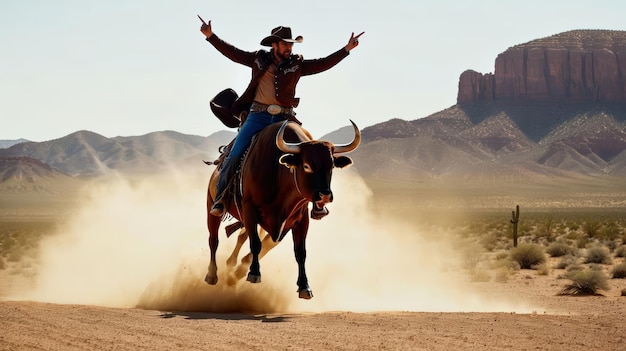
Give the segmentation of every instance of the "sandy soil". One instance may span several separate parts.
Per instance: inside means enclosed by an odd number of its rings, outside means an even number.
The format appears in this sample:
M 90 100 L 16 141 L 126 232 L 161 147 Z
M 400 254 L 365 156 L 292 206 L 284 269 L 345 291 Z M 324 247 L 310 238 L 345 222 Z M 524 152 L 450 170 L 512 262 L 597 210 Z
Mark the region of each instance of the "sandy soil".
M 36 259 L 15 263 L 0 272 L 0 350 L 309 350 L 626 350 L 626 298 L 620 295 L 626 287 L 626 279 L 610 279 L 611 289 L 598 296 L 573 297 L 557 295 L 567 281 L 557 278 L 563 272 L 555 269 L 543 276 L 532 270 L 517 271 L 505 282 L 470 282 L 462 259 L 472 247 L 452 239 L 456 234 L 433 228 L 420 228 L 375 217 L 368 207 L 370 192 L 357 180 L 336 178 L 337 199 L 328 218 L 310 224 L 307 267 L 315 298 L 302 302 L 295 291 L 296 269 L 289 237 L 261 261 L 263 282 L 255 285 L 242 281 L 228 286 L 229 270 L 223 264 L 235 240 L 223 238 L 220 244 L 220 284 L 210 287 L 202 281 L 208 260 L 204 221 L 202 185 L 185 182 L 123 184 L 94 191 L 93 201 L 86 203 L 59 229 L 59 233 L 43 241 Z
M 571 297 L 554 295 L 558 288 L 552 284 L 553 278 L 547 277 L 524 278 L 523 271 L 518 274 L 519 279 L 505 283 L 477 283 L 483 290 L 495 293 L 494 298 L 513 295 L 547 306 L 547 310 L 534 313 L 488 312 L 346 312 L 255 314 L 159 311 L 130 308 L 118 308 L 19 301 L 0 301 L 0 350 L 224 350 L 248 349 L 261 350 L 537 350 L 626 350 L 625 322 L 626 298 L 618 296 L 619 290 L 604 296 Z

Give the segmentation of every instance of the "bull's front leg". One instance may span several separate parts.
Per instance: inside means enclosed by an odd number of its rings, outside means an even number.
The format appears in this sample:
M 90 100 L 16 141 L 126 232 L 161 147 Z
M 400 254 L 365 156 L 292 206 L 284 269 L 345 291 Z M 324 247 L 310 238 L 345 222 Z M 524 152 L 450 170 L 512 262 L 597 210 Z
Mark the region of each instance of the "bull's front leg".
M 246 224 L 246 232 L 248 232 L 248 236 L 250 244 L 250 251 L 252 255 L 252 259 L 250 263 L 249 274 L 248 272 L 247 281 L 254 283 L 258 283 L 261 282 L 261 277 L 259 259 L 259 255 L 261 251 L 262 246 L 257 227 L 256 222 L 251 224 Z
M 259 254 L 261 250 L 262 245 L 258 234 L 255 229 L 253 234 L 251 231 L 249 234 L 250 244 L 250 248 L 252 256 L 249 272 L 246 280 L 253 283 L 257 283 L 261 282 L 261 278 L 259 258 Z
M 306 240 L 309 224 L 309 220 L 306 212 L 308 207 L 305 207 L 302 221 L 295 226 L 292 230 L 295 258 L 298 265 L 298 277 L 297 281 L 299 298 L 306 299 L 311 299 L 313 295 L 311 288 L 309 287 L 308 280 L 306 273 L 305 264 L 307 252 L 306 251 Z

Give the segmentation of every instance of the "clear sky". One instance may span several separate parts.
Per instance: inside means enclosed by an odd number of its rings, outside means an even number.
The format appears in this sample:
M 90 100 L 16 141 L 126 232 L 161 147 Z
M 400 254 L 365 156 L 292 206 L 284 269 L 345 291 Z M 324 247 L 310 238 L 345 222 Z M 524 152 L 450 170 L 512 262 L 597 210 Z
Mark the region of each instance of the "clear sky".
M 225 58 L 203 39 L 197 14 L 212 22 L 214 33 L 240 48 L 253 51 L 262 47 L 258 44 L 275 26 L 291 26 L 294 35 L 303 35 L 304 43 L 294 45 L 294 51 L 309 59 L 323 57 L 346 45 L 351 33 L 365 31 L 359 46 L 341 63 L 328 71 L 301 79 L 296 93 L 302 99 L 297 112 L 305 127 L 318 137 L 349 124 L 351 118 L 362 128 L 394 118 L 415 120 L 455 105 L 459 75 L 469 68 L 484 73 L 493 72 L 496 55 L 512 46 L 573 29 L 601 29 L 626 30 L 626 2 L 622 0 L 526 0 L 425 1 L 411 0 L 390 1 L 320 0 L 312 2 L 259 1 L 73 0 L 0 0 L 0 139 L 25 139 L 42 141 L 59 138 L 79 130 L 89 130 L 108 137 L 142 135 L 150 132 L 166 130 L 204 136 L 226 129 L 211 113 L 207 102 L 218 92 L 229 87 L 241 93 L 249 81 L 250 70 Z

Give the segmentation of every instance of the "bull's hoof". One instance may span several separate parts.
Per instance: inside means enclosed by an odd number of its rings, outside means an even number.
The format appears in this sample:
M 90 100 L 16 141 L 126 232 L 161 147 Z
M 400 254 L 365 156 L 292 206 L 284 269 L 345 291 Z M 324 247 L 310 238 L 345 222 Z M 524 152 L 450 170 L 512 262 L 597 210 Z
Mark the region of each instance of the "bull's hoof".
M 304 299 L 308 299 L 306 300 L 313 298 L 313 294 L 311 289 L 309 288 L 305 288 L 307 289 L 302 289 L 298 290 L 299 298 Z
M 252 275 L 250 272 L 247 277 L 247 281 L 253 283 L 260 283 L 261 281 L 261 276 L 259 275 Z
M 239 280 L 245 277 L 248 271 L 248 266 L 239 265 L 235 270 L 234 272 L 234 276 Z
M 218 277 L 216 276 L 209 276 L 209 274 L 208 273 L 205 277 L 205 282 L 211 285 L 216 285 L 218 281 Z

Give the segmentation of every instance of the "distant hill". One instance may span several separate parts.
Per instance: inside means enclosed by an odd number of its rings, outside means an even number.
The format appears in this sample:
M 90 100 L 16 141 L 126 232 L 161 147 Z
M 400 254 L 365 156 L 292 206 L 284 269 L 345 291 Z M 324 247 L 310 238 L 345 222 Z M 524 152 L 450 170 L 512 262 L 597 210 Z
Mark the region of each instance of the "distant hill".
M 36 193 L 57 195 L 65 192 L 70 188 L 76 188 L 80 186 L 80 181 L 38 160 L 28 157 L 0 157 L 0 191 L 6 194 Z
M 365 128 L 362 132 L 363 144 L 351 154 L 360 173 L 366 176 L 393 179 L 409 179 L 447 177 L 468 178 L 487 175 L 505 177 L 513 175 L 550 177 L 583 175 L 590 176 L 623 176 L 626 165 L 626 123 L 613 115 L 596 108 L 581 112 L 558 124 L 550 130 L 542 131 L 540 140 L 536 140 L 523 131 L 506 109 L 494 109 L 482 116 L 478 122 L 461 106 L 457 105 L 425 118 L 409 121 L 395 119 Z
M 202 160 L 217 158 L 219 146 L 226 144 L 232 139 L 235 134 L 231 132 L 219 132 L 207 137 L 187 135 L 171 131 L 155 132 L 140 136 L 107 138 L 99 134 L 88 131 L 79 131 L 58 139 L 42 142 L 28 142 L 15 145 L 7 149 L 0 149 L 0 157 L 11 157 L 24 156 L 36 159 L 72 176 L 93 177 L 109 174 L 114 172 L 131 173 L 150 172 L 170 168 L 187 168 L 192 162 L 202 166 Z
M 0 149 L 5 148 L 7 148 L 19 143 L 28 142 L 28 140 L 21 138 L 20 139 L 12 140 L 0 140 Z

